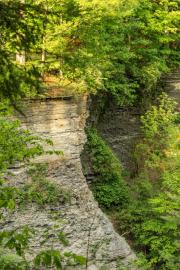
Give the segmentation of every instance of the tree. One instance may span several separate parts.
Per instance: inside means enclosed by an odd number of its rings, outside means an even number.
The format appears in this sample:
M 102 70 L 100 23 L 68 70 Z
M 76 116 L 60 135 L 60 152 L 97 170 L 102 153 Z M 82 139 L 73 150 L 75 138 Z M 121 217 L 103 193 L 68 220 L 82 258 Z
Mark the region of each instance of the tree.
M 142 128 L 144 135 L 144 140 L 137 145 L 136 155 L 139 166 L 137 180 L 137 201 L 132 211 L 132 230 L 134 234 L 136 243 L 140 247 L 146 251 L 146 265 L 147 269 L 162 269 L 173 270 L 177 269 L 179 262 L 179 256 L 178 252 L 179 246 L 178 242 L 179 236 L 179 210 L 180 204 L 179 197 L 180 193 L 179 168 L 179 129 L 175 123 L 176 115 L 174 112 L 174 103 L 165 93 L 158 99 L 158 105 L 154 105 L 142 118 Z
M 125 1 L 119 0 L 115 0 L 110 2 L 104 1 L 84 1 L 86 0 L 50 1 L 38 0 L 37 3 L 40 3 L 46 11 L 46 17 L 49 18 L 44 25 L 43 40 L 40 45 L 43 52 L 43 59 L 46 51 L 45 72 L 55 73 L 59 79 L 59 83 L 75 87 L 76 91 L 88 91 L 92 93 L 96 93 L 101 92 L 110 94 L 115 98 L 118 103 L 122 105 L 127 103 L 132 104 L 136 101 L 146 96 L 150 96 L 156 86 L 158 79 L 172 67 L 177 66 L 178 58 L 178 45 L 179 5 L 178 1 L 172 1 L 160 0 L 156 1 L 144 0 Z
M 1 32 L 0 51 L 0 100 L 8 99 L 12 104 L 20 97 L 28 95 L 33 95 L 33 93 L 37 92 L 38 85 L 37 74 L 38 76 L 38 71 L 35 67 L 30 65 L 24 66 L 18 65 L 15 60 L 15 56 L 17 52 L 24 51 L 29 52 L 34 50 L 40 36 L 42 25 L 42 13 L 43 15 L 42 8 L 32 3 L 34 1 L 28 1 L 27 5 L 17 0 L 14 1 L 8 0 L 4 1 L 0 1 L 0 28 Z M 24 15 L 21 14 L 21 10 L 23 10 Z

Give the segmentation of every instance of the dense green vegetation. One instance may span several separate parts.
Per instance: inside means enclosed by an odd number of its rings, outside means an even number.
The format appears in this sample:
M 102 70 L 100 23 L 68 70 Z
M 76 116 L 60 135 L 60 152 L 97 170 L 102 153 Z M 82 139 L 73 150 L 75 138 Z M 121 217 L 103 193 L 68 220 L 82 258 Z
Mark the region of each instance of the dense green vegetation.
M 17 200 L 19 205 L 21 206 L 25 206 L 31 203 L 35 203 L 41 207 L 42 206 L 54 205 L 56 206 L 60 204 L 62 204 L 70 200 L 70 195 L 68 191 L 62 189 L 56 184 L 49 180 L 47 175 L 48 171 L 48 165 L 46 164 L 41 164 L 37 163 L 39 164 L 32 164 L 29 169 L 27 173 L 30 178 L 30 181 L 25 183 L 18 191 L 16 200 Z
M 167 97 L 164 93 L 157 101 L 158 104 L 151 107 L 149 111 L 141 118 L 142 125 L 142 129 L 144 136 L 143 140 L 137 144 L 135 152 L 136 161 L 138 169 L 134 179 L 128 179 L 129 187 L 125 185 L 122 175 L 122 170 L 117 159 L 114 156 L 105 143 L 93 129 L 89 133 L 87 147 L 87 151 L 95 178 L 92 184 L 92 189 L 98 201 L 116 223 L 117 230 L 128 237 L 134 247 L 140 254 L 139 265 L 143 266 L 143 269 L 153 269 L 174 270 L 178 268 L 179 262 L 179 218 L 180 202 L 179 198 L 180 192 L 179 149 L 179 130 L 177 126 L 177 116 L 174 112 L 174 102 Z
M 137 145 L 136 154 L 139 169 L 135 180 L 136 186 L 136 202 L 130 212 L 131 214 L 130 220 L 135 222 L 136 226 L 131 227 L 131 231 L 134 235 L 136 246 L 141 247 L 146 256 L 146 264 L 147 269 L 166 269 L 171 270 L 178 268 L 180 258 L 179 255 L 179 217 L 180 203 L 179 196 L 180 192 L 179 149 L 179 129 L 175 123 L 176 115 L 173 111 L 174 106 L 174 102 L 169 99 L 166 95 L 161 95 L 158 101 L 159 105 L 152 107 L 142 118 L 142 128 L 144 135 L 144 140 Z
M 35 46 L 38 42 L 41 31 L 42 20 L 41 15 L 41 8 L 33 3 L 35 1 L 27 1 L 32 3 L 30 4 L 24 5 L 19 0 L 11 1 L 0 1 L 0 29 L 1 33 L 0 48 L 0 95 L 1 104 L 5 100 L 14 104 L 15 100 L 17 101 L 19 97 L 32 95 L 36 90 L 38 86 L 38 81 L 35 79 L 38 74 L 38 70 L 33 66 L 28 64 L 27 66 L 18 65 L 15 60 L 15 54 L 25 50 L 28 52 L 33 51 Z M 26 16 L 21 16 L 21 11 L 22 7 Z
M 97 93 L 99 91 L 112 94 L 120 104 L 132 103 L 136 100 L 142 99 L 144 95 L 150 95 L 162 73 L 177 65 L 179 56 L 178 52 L 179 2 L 172 0 L 160 0 L 156 1 L 142 0 L 130 0 L 126 1 L 120 0 L 107 1 L 61 0 L 52 1 L 52 0 L 45 1 L 41 0 L 41 4 L 46 11 L 46 15 L 49 20 L 44 24 L 43 41 L 40 46 L 46 55 L 44 59 L 44 69 L 50 71 L 55 71 L 59 76 L 59 82 L 63 85 L 69 85 L 70 82 L 77 91 L 88 91 Z
M 102 207 L 111 208 L 111 207 L 120 206 L 124 207 L 128 204 L 129 200 L 128 188 L 123 180 L 122 171 L 119 161 L 108 146 L 103 140 L 97 133 L 95 129 L 92 129 L 87 132 L 88 136 L 88 141 L 86 145 L 88 155 L 91 162 L 93 172 L 95 175 L 94 183 L 92 187 L 96 198 Z
M 1 6 L 1 53 L 3 69 L 1 71 L 1 95 L 9 97 L 11 92 L 15 98 L 21 93 L 21 95 L 33 94 L 32 84 L 37 91 L 38 80 L 33 80 L 38 73 L 43 75 L 45 80 L 51 76 L 56 75 L 56 83 L 77 92 L 88 91 L 95 93 L 101 92 L 113 95 L 119 104 L 131 104 L 148 96 L 153 92 L 157 82 L 162 73 L 166 73 L 172 68 L 178 65 L 179 57 L 178 49 L 179 31 L 179 0 L 160 0 L 156 1 L 144 0 L 114 0 L 110 2 L 94 0 L 90 1 L 80 0 L 47 0 L 25 1 L 26 5 L 17 1 L 0 1 Z M 23 50 L 26 55 L 26 67 L 17 66 L 12 56 L 15 52 L 21 53 Z M 15 88 L 20 90 L 14 92 Z
M 180 13 L 178 0 L 93 0 L 89 1 L 83 0 L 0 0 L 0 158 L 0 196 L 1 220 L 3 211 L 11 211 L 20 204 L 27 203 L 35 203 L 39 205 L 47 205 L 58 201 L 64 203 L 69 195 L 65 191 L 60 190 L 41 175 L 39 171 L 35 171 L 31 178 L 31 182 L 26 184 L 19 190 L 7 184 L 6 178 L 10 167 L 22 162 L 28 166 L 31 159 L 44 153 L 42 144 L 51 142 L 32 135 L 29 131 L 21 129 L 20 122 L 9 119 L 9 114 L 15 109 L 21 112 L 19 101 L 25 97 L 33 97 L 43 91 L 44 87 L 43 82 L 50 78 L 59 85 L 76 93 L 86 92 L 115 99 L 119 105 L 134 104 L 140 101 L 143 105 L 149 97 L 155 96 L 158 81 L 163 74 L 179 66 L 178 33 Z M 137 145 L 135 154 L 137 162 L 138 171 L 133 183 L 133 190 L 128 186 L 123 178 L 122 169 L 117 159 L 95 130 L 89 132 L 88 149 L 93 169 L 96 175 L 96 182 L 93 186 L 94 193 L 101 206 L 109 211 L 114 210 L 119 231 L 127 235 L 137 250 L 142 252 L 141 264 L 147 269 L 177 270 L 178 264 L 179 186 L 177 124 L 173 111 L 173 103 L 164 95 L 162 101 L 152 107 L 142 119 L 143 141 Z M 84 258 L 71 253 L 62 254 L 56 250 L 45 250 L 37 256 L 33 264 L 26 261 L 25 252 L 33 232 L 27 228 L 20 228 L 19 231 L 1 231 L 0 236 L 0 264 L 3 269 L 23 269 L 45 267 L 53 267 L 57 269 L 62 269 L 61 260 L 73 264 L 84 264 Z M 23 64 L 15 60 L 24 57 Z M 59 240 L 66 242 L 62 233 Z

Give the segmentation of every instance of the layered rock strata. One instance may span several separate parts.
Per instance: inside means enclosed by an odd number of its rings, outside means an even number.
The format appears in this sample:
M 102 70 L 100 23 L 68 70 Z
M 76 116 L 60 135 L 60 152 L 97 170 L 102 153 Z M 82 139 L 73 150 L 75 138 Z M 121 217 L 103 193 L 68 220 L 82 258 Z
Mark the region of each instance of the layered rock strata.
M 67 190 L 70 194 L 70 201 L 56 206 L 39 207 L 34 204 L 30 205 L 11 214 L 4 228 L 17 228 L 26 225 L 34 229 L 36 233 L 32 240 L 28 256 L 33 257 L 41 250 L 52 248 L 64 251 L 70 251 L 86 257 L 88 262 L 86 266 L 78 266 L 77 269 L 99 270 L 103 269 L 112 270 L 120 269 L 121 263 L 128 265 L 136 257 L 127 243 L 124 238 L 118 235 L 107 217 L 99 208 L 90 191 L 83 173 L 80 159 L 80 155 L 86 140 L 84 129 L 88 114 L 86 97 L 82 97 L 77 100 L 71 98 L 47 97 L 47 98 L 25 101 L 23 110 L 26 116 L 18 115 L 24 127 L 30 129 L 33 133 L 52 140 L 54 144 L 52 149 L 63 151 L 63 156 L 51 155 L 47 155 L 40 158 L 35 162 L 44 162 L 48 163 L 48 177 L 50 181 L 53 181 L 62 188 Z M 27 176 L 24 166 L 13 168 L 14 178 L 14 184 L 18 185 L 27 182 Z M 62 231 L 66 234 L 69 244 L 66 248 L 57 240 L 56 234 Z M 48 230 L 50 233 L 44 244 L 40 244 Z

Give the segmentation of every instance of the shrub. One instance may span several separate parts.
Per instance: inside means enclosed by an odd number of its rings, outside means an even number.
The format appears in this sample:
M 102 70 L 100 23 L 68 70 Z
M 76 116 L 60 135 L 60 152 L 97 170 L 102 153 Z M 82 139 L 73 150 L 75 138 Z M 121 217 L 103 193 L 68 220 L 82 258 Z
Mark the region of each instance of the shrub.
M 128 188 L 122 177 L 122 169 L 119 161 L 113 153 L 110 148 L 98 134 L 95 129 L 90 129 L 92 130 L 88 130 L 87 135 L 88 136 L 87 149 L 95 178 L 93 182 L 92 188 L 95 196 L 100 205 L 106 208 L 109 208 L 113 206 L 125 206 L 129 201 L 129 195 Z
M 67 202 L 70 198 L 70 195 L 68 191 L 63 189 L 55 183 L 51 181 L 47 178 L 47 165 L 45 164 L 35 164 L 29 169 L 28 173 L 30 177 L 30 181 L 26 183 L 19 189 L 18 200 L 20 205 L 24 205 L 28 203 L 35 203 L 40 206 L 45 205 L 58 205 L 59 203 L 63 203 Z
M 129 226 L 135 240 L 135 246 L 143 251 L 146 256 L 146 269 L 152 269 L 173 270 L 178 269 L 179 259 L 179 255 L 178 251 L 179 247 L 178 241 L 179 235 L 180 184 L 179 157 L 179 131 L 176 125 L 177 119 L 174 109 L 174 103 L 166 94 L 162 94 L 158 100 L 157 106 L 152 106 L 142 118 L 142 128 L 144 135 L 144 139 L 137 146 L 136 151 L 136 155 L 138 167 L 138 174 L 136 178 L 135 201 L 129 210 L 131 214 L 125 218 L 126 225 L 129 221 L 132 224 Z

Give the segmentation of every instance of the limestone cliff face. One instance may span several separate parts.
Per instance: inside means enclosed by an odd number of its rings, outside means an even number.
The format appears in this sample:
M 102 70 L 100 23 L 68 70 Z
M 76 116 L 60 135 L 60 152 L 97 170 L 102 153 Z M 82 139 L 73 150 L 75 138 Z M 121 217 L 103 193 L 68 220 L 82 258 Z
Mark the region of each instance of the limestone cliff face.
M 52 139 L 55 150 L 63 150 L 64 156 L 44 156 L 39 161 L 48 163 L 48 176 L 50 180 L 56 182 L 59 186 L 64 188 L 70 192 L 70 202 L 53 208 L 47 207 L 41 209 L 34 205 L 28 206 L 28 208 L 19 210 L 11 215 L 9 222 L 6 227 L 17 228 L 24 225 L 28 225 L 36 230 L 36 234 L 31 244 L 29 255 L 33 257 L 39 250 L 51 247 L 65 251 L 70 251 L 83 256 L 88 257 L 88 265 L 76 268 L 79 269 L 97 270 L 104 269 L 111 270 L 119 269 L 119 263 L 122 262 L 128 264 L 135 256 L 123 237 L 119 236 L 114 230 L 112 225 L 106 216 L 99 208 L 88 186 L 81 167 L 80 155 L 86 140 L 84 129 L 86 121 L 88 115 L 85 97 L 78 100 L 55 98 L 48 98 L 28 101 L 24 103 L 24 110 L 26 117 L 18 116 L 22 122 L 23 126 L 33 131 L 33 133 Z M 24 167 L 13 169 L 16 183 L 22 183 L 28 179 Z M 65 233 L 69 241 L 69 245 L 65 249 L 55 237 L 55 233 L 59 230 L 56 223 L 60 224 L 60 230 Z M 51 231 L 50 236 L 41 248 L 40 243 L 47 229 Z M 53 218 L 53 210 L 56 214 L 56 218 Z

